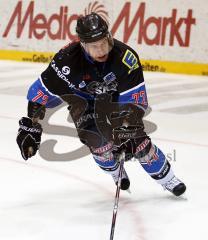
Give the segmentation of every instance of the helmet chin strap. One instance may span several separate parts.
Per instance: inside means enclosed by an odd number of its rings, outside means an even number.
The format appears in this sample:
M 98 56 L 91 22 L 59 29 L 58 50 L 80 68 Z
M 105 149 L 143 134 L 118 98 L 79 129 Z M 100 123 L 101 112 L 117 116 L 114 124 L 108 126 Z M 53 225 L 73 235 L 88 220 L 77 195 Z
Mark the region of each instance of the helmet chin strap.
M 90 55 L 86 49 L 86 43 L 80 41 L 80 44 L 83 50 L 86 57 L 90 62 L 94 62 L 94 60 Z
M 80 44 L 82 48 L 91 59 L 90 53 L 87 51 L 87 47 L 85 42 L 80 41 Z
M 107 37 L 109 44 L 110 48 L 109 53 L 111 51 L 114 45 L 114 41 L 111 33 L 110 31 L 107 35 Z

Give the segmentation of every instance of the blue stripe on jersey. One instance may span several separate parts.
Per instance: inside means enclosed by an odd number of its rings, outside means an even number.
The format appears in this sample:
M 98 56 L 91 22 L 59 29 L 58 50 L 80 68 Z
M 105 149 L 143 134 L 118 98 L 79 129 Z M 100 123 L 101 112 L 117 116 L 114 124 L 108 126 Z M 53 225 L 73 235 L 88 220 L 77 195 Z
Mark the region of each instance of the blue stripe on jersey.
M 85 92 L 78 89 L 74 89 L 75 96 L 76 95 L 82 97 L 80 98 L 85 98 L 87 100 L 94 100 L 94 96 L 90 95 L 90 94 Z
M 32 84 L 28 91 L 27 98 L 29 101 L 34 102 L 41 103 L 39 104 L 45 105 L 46 108 L 53 108 L 59 105 L 63 102 L 58 96 L 51 93 L 44 85 L 41 80 L 42 79 L 38 79 Z
M 119 101 L 121 103 L 132 103 L 140 105 L 142 105 L 143 108 L 147 109 L 148 105 L 146 90 L 144 82 L 128 90 L 121 93 L 120 92 Z

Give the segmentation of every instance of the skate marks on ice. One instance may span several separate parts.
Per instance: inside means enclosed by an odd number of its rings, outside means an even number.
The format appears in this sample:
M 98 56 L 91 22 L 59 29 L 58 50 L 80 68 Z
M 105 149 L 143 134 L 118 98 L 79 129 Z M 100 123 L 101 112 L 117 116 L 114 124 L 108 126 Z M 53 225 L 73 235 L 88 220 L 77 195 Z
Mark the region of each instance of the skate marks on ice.
M 71 239 L 83 239 L 83 237 L 90 236 L 90 239 L 107 239 L 109 232 L 111 217 L 111 213 L 113 205 L 114 189 L 111 182 L 110 190 L 101 182 L 97 183 L 89 178 L 72 173 L 59 165 L 58 169 L 41 163 L 38 164 L 34 162 L 28 163 L 20 162 L 16 160 L 8 158 L 4 159 L 0 158 L 1 169 L 5 171 L 5 175 L 13 165 L 16 170 L 12 177 L 17 179 L 15 185 L 11 177 L 12 173 L 7 174 L 7 178 L 8 182 L 7 186 L 9 190 L 1 187 L 3 195 L 0 202 L 0 209 L 1 213 L 0 222 L 1 226 L 0 235 L 1 239 L 11 239 L 15 240 L 20 238 L 25 239 L 58 239 L 68 239 L 69 235 Z M 129 231 L 134 232 L 134 229 L 140 228 L 141 222 L 132 222 L 131 212 L 134 212 L 133 219 L 138 219 L 136 209 L 131 210 L 131 206 L 125 209 L 125 196 L 122 204 L 125 211 L 121 212 L 121 230 L 118 224 L 118 231 L 117 236 L 120 239 L 127 239 L 127 236 L 130 236 Z M 124 229 L 122 218 L 127 220 L 131 224 L 128 229 Z M 133 239 L 146 239 L 142 237 Z M 139 236 L 142 235 L 140 230 Z M 2 159 L 4 162 L 2 165 Z
M 149 73 L 145 73 L 146 79 L 147 90 L 150 104 L 154 111 L 178 114 L 182 115 L 185 114 L 196 114 L 199 112 L 208 112 L 208 78 L 204 76 L 190 76 L 174 74 L 170 74 L 156 73 L 157 74 Z

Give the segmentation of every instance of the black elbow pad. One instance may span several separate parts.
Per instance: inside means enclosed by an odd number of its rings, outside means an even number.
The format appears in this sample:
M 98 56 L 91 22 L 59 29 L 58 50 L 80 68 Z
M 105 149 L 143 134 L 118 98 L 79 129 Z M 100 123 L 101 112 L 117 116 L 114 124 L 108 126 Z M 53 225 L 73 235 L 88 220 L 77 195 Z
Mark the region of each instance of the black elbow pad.
M 40 104 L 36 102 L 33 102 L 29 101 L 28 104 L 28 117 L 31 118 L 40 118 L 41 121 L 44 118 L 46 109 L 45 106 Z

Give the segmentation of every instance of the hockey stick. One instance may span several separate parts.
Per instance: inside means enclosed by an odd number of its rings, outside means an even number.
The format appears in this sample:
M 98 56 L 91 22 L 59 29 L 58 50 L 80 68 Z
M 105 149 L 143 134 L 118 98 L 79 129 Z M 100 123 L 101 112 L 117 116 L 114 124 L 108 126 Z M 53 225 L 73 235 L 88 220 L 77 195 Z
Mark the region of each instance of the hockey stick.
M 110 240 L 113 240 L 114 236 L 115 227 L 116 219 L 118 208 L 119 199 L 121 184 L 122 174 L 124 165 L 125 157 L 125 152 L 123 151 L 120 156 L 119 159 L 120 164 L 119 175 L 117 186 L 116 192 L 114 205 L 113 212 L 112 222 L 111 227 Z

